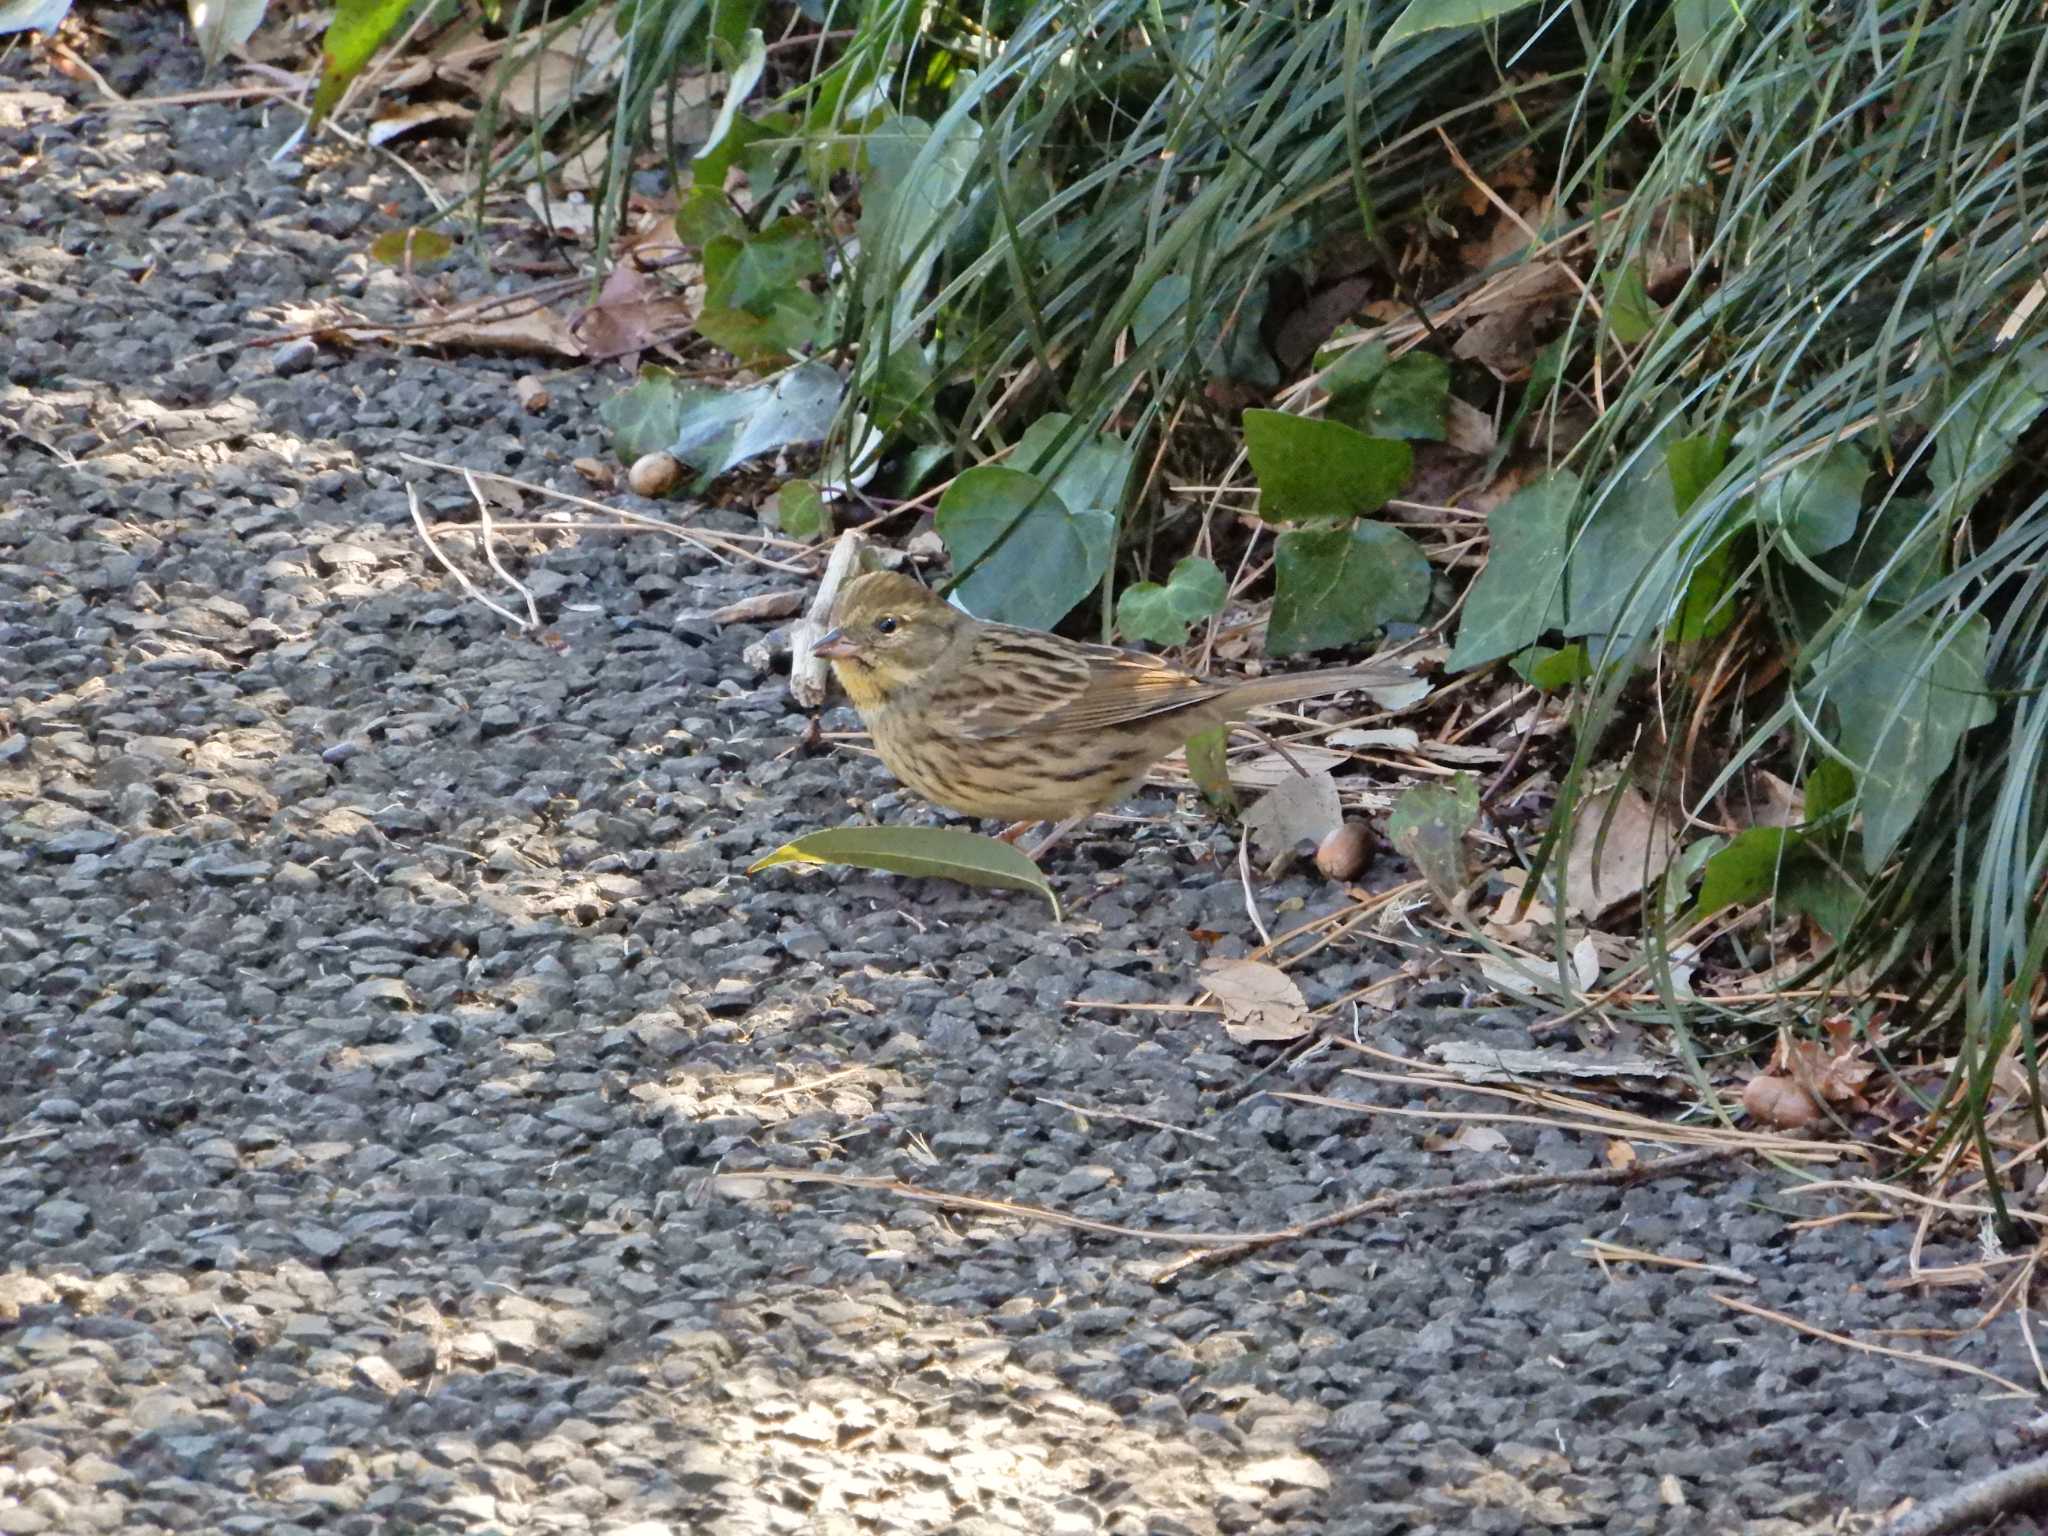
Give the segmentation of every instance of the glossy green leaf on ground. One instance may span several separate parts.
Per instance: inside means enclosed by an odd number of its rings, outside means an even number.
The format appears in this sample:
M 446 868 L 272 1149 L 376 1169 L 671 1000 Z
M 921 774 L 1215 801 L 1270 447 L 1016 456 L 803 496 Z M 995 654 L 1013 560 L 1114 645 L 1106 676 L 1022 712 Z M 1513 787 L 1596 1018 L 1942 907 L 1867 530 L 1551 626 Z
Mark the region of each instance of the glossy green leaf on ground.
M 1798 835 L 1780 827 L 1753 827 L 1740 832 L 1706 860 L 1694 920 L 1703 919 L 1727 907 L 1753 903 L 1771 894 L 1785 862 L 1788 838 L 1796 845 Z
M 1115 533 L 1115 518 L 1101 511 L 1071 512 L 1056 492 L 1037 476 L 1003 466 L 978 466 L 956 477 L 939 503 L 934 523 L 950 554 L 955 572 L 964 574 L 953 589 L 963 606 L 977 617 L 1036 628 L 1052 628 L 1100 582 L 1110 563 Z
M 1247 450 L 1260 490 L 1258 515 L 1271 522 L 1353 517 L 1376 511 L 1405 486 L 1412 472 L 1413 452 L 1406 442 L 1370 437 L 1342 423 L 1265 410 L 1247 410 L 1243 419 Z
M 1098 513 L 1115 517 L 1119 512 L 1132 461 L 1130 446 L 1112 434 L 1081 430 L 1066 413 L 1050 412 L 1035 419 L 1021 437 L 1007 464 L 1045 481 L 1068 509 L 1076 513 Z
M 1640 264 L 1630 263 L 1604 283 L 1606 318 L 1615 339 L 1625 346 L 1635 346 L 1653 334 L 1662 319 L 1662 312 L 1649 296 Z
M 1162 645 L 1184 644 L 1193 625 L 1220 613 L 1228 594 L 1228 582 L 1212 561 L 1192 555 L 1177 562 L 1167 583 L 1140 582 L 1124 588 L 1117 599 L 1117 626 L 1127 639 Z
M 1412 862 L 1441 903 L 1448 905 L 1463 891 L 1469 877 L 1464 840 L 1478 822 L 1479 783 L 1471 774 L 1461 774 L 1450 784 L 1417 785 L 1404 790 L 1395 802 L 1386 824 L 1389 843 Z
M 1809 559 L 1839 547 L 1855 535 L 1862 512 L 1863 490 L 1872 469 L 1868 454 L 1853 445 L 1840 444 L 1797 464 L 1757 489 L 1755 514 L 1760 527 L 1787 540 Z
M 1046 877 L 1025 853 L 995 838 L 959 829 L 899 826 L 855 826 L 820 830 L 787 843 L 748 867 L 747 874 L 789 864 L 840 865 L 915 877 L 942 877 L 970 885 L 1030 891 L 1047 899 L 1057 922 L 1061 916 L 1059 901 Z
M 1222 814 L 1231 815 L 1238 811 L 1239 802 L 1228 773 L 1227 758 L 1227 727 L 1215 727 L 1189 740 L 1184 751 L 1191 778 L 1207 803 Z
M 1445 438 L 1450 379 L 1449 363 L 1433 353 L 1414 351 L 1390 361 L 1382 344 L 1355 349 L 1324 378 L 1330 393 L 1327 417 L 1378 439 L 1417 439 L 1441 441 Z
M 1952 495 L 1954 512 L 1967 507 L 2011 464 L 2018 439 L 2048 404 L 2043 380 L 2029 365 L 2000 360 L 1964 385 L 1969 393 L 1952 413 L 1930 407 L 1928 414 L 1936 435 L 1929 471 L 1932 493 L 1936 501 Z
M 793 538 L 810 539 L 830 534 L 832 527 L 831 511 L 818 486 L 810 480 L 799 479 L 786 482 L 779 489 L 777 495 L 777 519 L 782 532 Z
M 694 391 L 700 387 L 687 383 L 677 372 L 654 365 L 643 365 L 632 385 L 601 403 L 596 411 L 600 423 L 611 436 L 613 451 L 620 462 L 629 465 L 648 453 L 670 450 L 676 439 L 686 391 Z
M 410 0 L 338 0 L 322 41 L 323 62 L 321 76 L 313 96 L 310 111 L 312 125 L 318 126 L 409 9 Z
M 1811 712 L 1825 709 L 1830 742 L 1854 768 L 1857 782 L 1856 804 L 1863 820 L 1863 863 L 1872 872 L 1885 862 L 1952 761 L 1965 733 L 1992 720 L 1997 711 L 1985 685 L 1989 626 L 1980 616 L 1961 621 L 1923 621 L 1884 631 L 1873 616 L 1853 623 L 1802 664 L 1801 700 Z
M 808 362 L 767 382 L 734 391 L 691 383 L 666 369 L 644 367 L 634 385 L 599 408 L 599 419 L 612 435 L 618 457 L 628 463 L 653 450 L 666 450 L 698 470 L 704 482 L 749 459 L 786 447 L 823 441 L 843 396 L 843 385 L 831 367 Z
M 1948 518 L 1925 497 L 1891 497 L 1866 516 L 1852 539 L 1834 548 L 1821 563 L 1822 568 L 1849 587 L 1859 589 L 1869 586 L 1872 601 L 1895 604 L 1911 602 L 1945 574 Z
M 1636 585 L 1668 549 L 1678 525 L 1673 483 L 1665 456 L 1651 446 L 1591 512 L 1574 537 L 1566 560 L 1563 632 L 1568 636 L 1609 636 L 1620 622 Z
M 1528 484 L 1488 514 L 1489 546 L 1487 565 L 1470 588 L 1447 666 L 1453 672 L 1464 671 L 1521 651 L 1564 623 L 1564 575 L 1573 515 L 1582 491 L 1577 475 L 1558 471 Z
M 1267 650 L 1276 657 L 1346 645 L 1369 637 L 1389 623 L 1414 621 L 1422 615 L 1430 597 L 1431 573 L 1424 551 L 1403 532 L 1375 522 L 1359 522 L 1346 527 L 1290 530 L 1278 536 L 1275 548 L 1276 590 L 1267 633 Z
M 1532 646 L 1514 656 L 1511 665 L 1516 673 L 1533 686 L 1546 693 L 1558 692 L 1577 685 L 1591 677 L 1592 669 L 1586 648 L 1582 642 L 1574 642 L 1564 647 Z

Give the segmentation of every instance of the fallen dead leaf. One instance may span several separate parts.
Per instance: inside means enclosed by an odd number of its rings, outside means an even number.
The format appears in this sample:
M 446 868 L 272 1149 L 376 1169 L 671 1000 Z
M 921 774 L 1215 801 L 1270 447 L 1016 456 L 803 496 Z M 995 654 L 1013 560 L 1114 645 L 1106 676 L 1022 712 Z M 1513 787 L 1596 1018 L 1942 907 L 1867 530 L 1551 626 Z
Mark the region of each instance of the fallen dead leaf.
M 542 305 L 525 312 L 501 318 L 455 318 L 415 330 L 394 333 L 391 338 L 409 346 L 447 348 L 581 360 L 585 352 L 563 318 Z
M 712 612 L 709 617 L 712 622 L 721 624 L 771 622 L 791 617 L 801 611 L 807 599 L 807 593 L 794 591 L 757 594 L 731 603 Z
M 1223 1011 L 1225 1033 L 1238 1044 L 1298 1039 L 1308 1028 L 1308 1007 L 1295 981 L 1278 968 L 1263 962 L 1241 959 L 1214 958 L 1204 962 L 1200 969 L 1201 979 Z
M 1564 906 L 1568 915 L 1595 916 L 1640 893 L 1668 865 L 1676 843 L 1670 825 L 1633 785 L 1589 797 L 1576 814 L 1564 868 Z
M 1271 860 L 1307 841 L 1319 845 L 1342 823 L 1342 810 L 1336 785 L 1327 771 L 1315 770 L 1305 774 L 1289 774 L 1265 794 L 1244 814 L 1243 824 L 1263 858 Z

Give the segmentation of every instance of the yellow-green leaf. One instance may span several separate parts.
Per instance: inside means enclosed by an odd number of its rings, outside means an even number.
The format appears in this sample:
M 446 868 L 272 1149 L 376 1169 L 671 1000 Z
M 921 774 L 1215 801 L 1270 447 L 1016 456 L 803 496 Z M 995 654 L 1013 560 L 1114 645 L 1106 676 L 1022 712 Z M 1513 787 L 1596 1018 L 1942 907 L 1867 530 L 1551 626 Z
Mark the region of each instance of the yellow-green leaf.
M 897 826 L 853 826 L 818 831 L 796 839 L 748 866 L 748 874 L 787 864 L 842 865 L 910 876 L 947 878 L 970 885 L 1032 891 L 1046 898 L 1057 921 L 1061 920 L 1060 904 L 1049 882 L 1031 859 L 1014 847 L 995 838 L 958 829 Z

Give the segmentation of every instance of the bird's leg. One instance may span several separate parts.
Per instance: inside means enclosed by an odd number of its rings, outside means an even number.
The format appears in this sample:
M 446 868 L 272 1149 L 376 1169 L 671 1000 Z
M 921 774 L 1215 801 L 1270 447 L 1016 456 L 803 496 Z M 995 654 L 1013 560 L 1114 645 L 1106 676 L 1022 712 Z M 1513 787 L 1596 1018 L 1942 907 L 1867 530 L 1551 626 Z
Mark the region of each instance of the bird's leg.
M 1089 812 L 1061 821 L 1032 847 L 1025 851 L 1034 862 L 1039 860 L 1071 832 L 1089 819 Z

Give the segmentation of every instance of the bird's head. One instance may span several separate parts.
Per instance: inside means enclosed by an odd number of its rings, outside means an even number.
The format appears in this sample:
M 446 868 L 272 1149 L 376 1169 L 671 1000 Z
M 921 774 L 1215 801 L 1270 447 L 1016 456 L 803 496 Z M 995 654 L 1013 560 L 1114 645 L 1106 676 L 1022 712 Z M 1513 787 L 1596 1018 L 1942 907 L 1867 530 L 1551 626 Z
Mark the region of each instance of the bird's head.
M 918 683 L 942 660 L 971 619 L 907 576 L 888 572 L 870 572 L 847 584 L 833 612 L 834 627 L 813 648 L 815 654 L 831 659 L 837 677 L 857 706 L 865 706 Z

